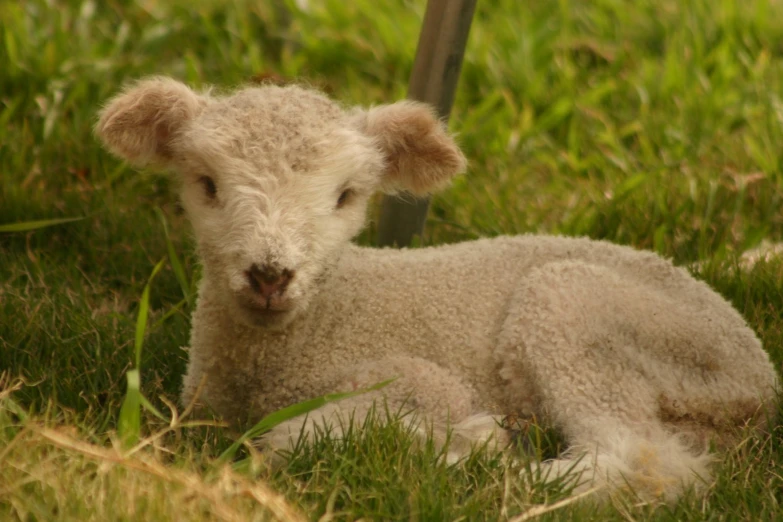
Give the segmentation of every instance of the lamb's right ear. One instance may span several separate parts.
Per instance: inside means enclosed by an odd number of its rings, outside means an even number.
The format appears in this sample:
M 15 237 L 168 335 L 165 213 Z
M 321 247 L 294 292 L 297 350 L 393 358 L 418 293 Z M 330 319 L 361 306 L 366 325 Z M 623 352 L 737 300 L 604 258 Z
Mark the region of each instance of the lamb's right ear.
M 111 152 L 137 166 L 143 166 L 150 163 L 165 164 L 171 157 L 170 145 L 172 140 L 185 123 L 198 115 L 206 105 L 208 99 L 199 95 L 183 84 L 170 78 L 156 77 L 139 81 L 125 88 L 123 92 L 111 100 L 101 112 L 95 130 L 97 136 Z

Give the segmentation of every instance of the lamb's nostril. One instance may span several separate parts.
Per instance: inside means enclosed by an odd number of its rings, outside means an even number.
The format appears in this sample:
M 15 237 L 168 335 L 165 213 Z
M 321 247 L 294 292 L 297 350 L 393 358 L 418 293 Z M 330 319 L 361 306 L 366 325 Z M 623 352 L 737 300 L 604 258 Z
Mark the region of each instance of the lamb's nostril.
M 260 266 L 254 263 L 247 272 L 247 274 L 251 287 L 255 292 L 268 299 L 277 294 L 282 295 L 294 275 L 294 271 L 286 269 L 279 270 L 274 267 L 267 265 Z

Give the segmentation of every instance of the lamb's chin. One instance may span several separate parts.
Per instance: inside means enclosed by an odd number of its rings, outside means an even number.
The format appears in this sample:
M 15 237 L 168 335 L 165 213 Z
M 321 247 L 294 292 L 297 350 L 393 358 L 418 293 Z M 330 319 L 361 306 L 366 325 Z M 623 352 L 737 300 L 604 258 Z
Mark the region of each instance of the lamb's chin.
M 238 321 L 249 327 L 273 331 L 278 331 L 284 329 L 295 319 L 298 314 L 296 309 L 284 310 L 266 310 L 253 307 L 249 307 L 238 303 L 234 308 L 234 318 Z

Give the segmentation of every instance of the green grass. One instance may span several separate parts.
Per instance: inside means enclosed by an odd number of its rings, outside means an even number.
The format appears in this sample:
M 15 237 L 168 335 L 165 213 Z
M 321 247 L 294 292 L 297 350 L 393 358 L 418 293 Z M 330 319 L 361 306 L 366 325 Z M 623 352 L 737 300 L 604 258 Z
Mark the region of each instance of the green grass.
M 228 471 L 215 462 L 240 434 L 190 418 L 171 427 L 145 408 L 137 433 L 144 448 L 124 457 L 117 429 L 129 370 L 141 367 L 141 394 L 169 419 L 184 368 L 194 284 L 199 273 L 189 233 L 164 173 L 134 171 L 102 152 L 90 132 L 98 108 L 124 81 L 152 74 L 169 74 L 195 85 L 233 86 L 267 73 L 303 78 L 348 104 L 389 102 L 404 96 L 421 22 L 424 1 L 311 0 L 309 10 L 299 10 L 294 1 L 0 1 L 0 373 L 0 520 L 264 519 L 278 500 L 264 488 L 267 483 L 307 518 L 449 520 L 501 520 L 569 497 L 568 487 L 545 487 L 519 478 L 523 464 L 506 465 L 496 457 L 478 454 L 462 466 L 446 467 L 433 447 L 417 447 L 398 421 L 332 444 L 328 435 L 296 453 L 284 470 L 269 471 L 248 447 L 240 470 Z M 433 201 L 425 243 L 442 243 L 489 235 L 534 232 L 592 236 L 657 251 L 684 265 L 705 260 L 699 274 L 736 305 L 760 336 L 779 368 L 783 357 L 783 262 L 763 263 L 747 274 L 735 270 L 736 255 L 765 239 L 783 240 L 783 4 L 761 0 L 534 0 L 479 1 L 451 123 L 470 161 L 469 173 Z M 570 502 L 540 518 L 585 520 L 682 519 L 771 520 L 783 507 L 783 427 L 776 423 L 771 434 L 753 436 L 724 460 L 704 494 L 690 494 L 673 506 L 642 505 L 626 496 L 600 506 Z M 151 271 L 161 259 L 167 260 L 149 288 L 145 343 L 136 362 L 137 320 Z M 359 240 L 371 244 L 374 225 Z

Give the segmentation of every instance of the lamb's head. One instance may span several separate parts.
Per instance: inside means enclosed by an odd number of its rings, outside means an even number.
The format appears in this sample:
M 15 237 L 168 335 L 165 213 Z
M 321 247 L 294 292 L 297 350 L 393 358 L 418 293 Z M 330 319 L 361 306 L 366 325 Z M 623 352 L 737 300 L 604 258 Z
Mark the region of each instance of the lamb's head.
M 405 191 L 419 195 L 437 190 L 466 165 L 463 155 L 427 106 L 411 102 L 345 111 L 317 91 L 294 86 L 284 87 L 269 86 L 246 88 L 224 97 L 197 92 L 174 80 L 154 77 L 135 83 L 107 104 L 96 127 L 97 135 L 112 152 L 138 166 L 150 163 L 168 167 L 180 174 L 182 203 L 193 225 L 207 280 L 238 318 L 249 324 L 268 327 L 283 327 L 305 308 L 344 247 L 363 227 L 368 199 L 375 190 L 390 192 Z

